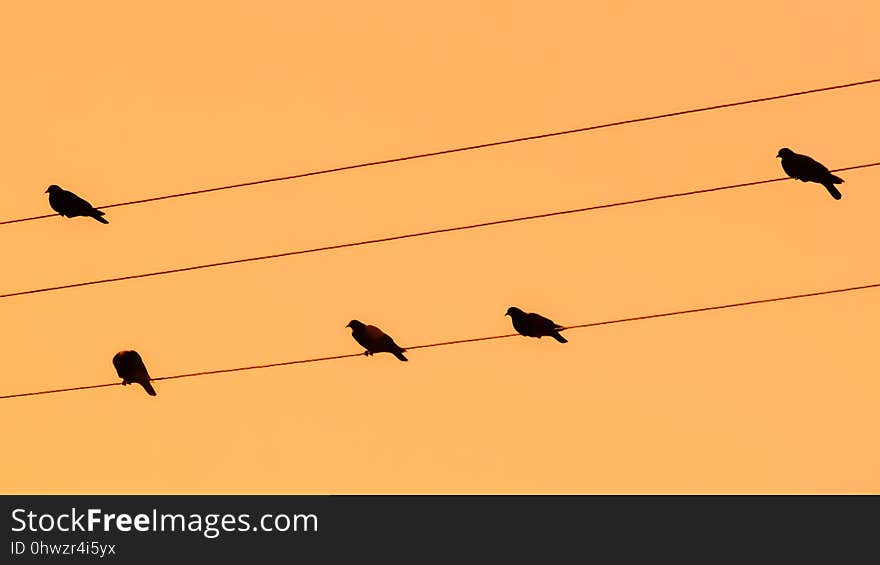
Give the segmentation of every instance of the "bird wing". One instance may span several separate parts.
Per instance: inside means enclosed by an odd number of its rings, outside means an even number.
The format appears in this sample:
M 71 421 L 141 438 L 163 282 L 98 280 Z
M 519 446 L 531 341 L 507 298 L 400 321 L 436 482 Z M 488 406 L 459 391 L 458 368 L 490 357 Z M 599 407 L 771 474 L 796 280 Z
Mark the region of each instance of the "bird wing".
M 390 337 L 377 327 L 368 324 L 364 329 L 364 334 L 365 342 L 369 344 L 364 346 L 370 348 L 379 348 L 393 341 Z
M 544 332 L 552 332 L 559 327 L 556 323 L 547 318 L 536 313 L 531 313 L 527 315 L 529 324 L 532 329 Z
M 64 191 L 63 193 L 65 205 L 71 210 L 82 211 L 89 211 L 93 209 L 93 207 L 89 202 L 70 191 Z
M 792 158 L 792 164 L 796 174 L 796 178 L 811 181 L 820 181 L 829 175 L 829 169 L 817 161 L 808 156 L 796 154 Z
M 381 348 L 390 352 L 401 351 L 405 351 L 399 346 L 398 346 L 391 336 L 385 334 L 381 341 L 380 346 Z

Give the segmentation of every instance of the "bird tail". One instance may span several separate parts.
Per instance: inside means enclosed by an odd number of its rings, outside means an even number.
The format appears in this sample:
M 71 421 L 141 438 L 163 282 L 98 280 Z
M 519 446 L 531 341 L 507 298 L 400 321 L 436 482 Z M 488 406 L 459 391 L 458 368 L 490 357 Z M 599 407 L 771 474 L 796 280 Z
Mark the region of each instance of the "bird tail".
M 392 351 L 393 355 L 398 359 L 405 362 L 409 360 L 403 355 L 403 353 L 404 349 L 398 347 L 395 351 Z
M 155 390 L 149 381 L 142 381 L 140 383 L 146 391 L 150 396 L 157 396 L 157 394 Z
M 831 174 L 829 174 L 829 178 L 831 182 L 835 184 L 844 183 L 845 181 L 835 175 Z
M 93 212 L 89 215 L 99 222 L 103 224 L 109 224 L 109 221 L 102 217 L 105 213 L 103 211 L 97 210 L 93 210 Z
M 831 182 L 827 182 L 822 184 L 834 199 L 838 200 L 842 198 L 842 195 L 838 189 Z M 833 177 L 836 178 L 838 177 Z
M 556 340 L 561 343 L 566 343 L 569 341 L 563 337 L 558 331 L 553 331 L 555 332 L 549 335 L 552 337 Z

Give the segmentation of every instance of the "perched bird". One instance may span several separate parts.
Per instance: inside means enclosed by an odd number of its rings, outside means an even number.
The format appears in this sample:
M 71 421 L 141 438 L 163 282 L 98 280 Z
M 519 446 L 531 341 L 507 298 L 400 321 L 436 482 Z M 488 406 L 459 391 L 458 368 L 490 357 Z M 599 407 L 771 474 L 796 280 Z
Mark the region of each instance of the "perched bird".
M 49 195 L 49 203 L 52 209 L 61 215 L 69 218 L 77 216 L 84 216 L 91 217 L 104 224 L 109 224 L 109 221 L 102 217 L 105 213 L 93 207 L 90 203 L 73 193 L 53 184 L 49 186 L 46 191 Z
M 115 354 L 112 361 L 119 377 L 123 379 L 123 385 L 134 383 L 140 384 L 150 396 L 156 396 L 157 394 L 150 382 L 150 377 L 141 356 L 135 351 L 131 350 L 125 350 Z
M 523 336 L 540 338 L 543 336 L 549 336 L 561 343 L 567 343 L 567 340 L 558 331 L 565 329 L 551 320 L 536 313 L 527 313 L 516 307 L 509 307 L 505 315 L 510 316 L 515 330 Z
M 386 352 L 392 353 L 396 358 L 402 361 L 409 361 L 403 354 L 404 349 L 397 345 L 391 337 L 375 326 L 365 324 L 357 320 L 351 320 L 346 327 L 352 328 L 352 337 L 362 346 L 366 349 L 365 355 L 370 356 L 375 353 Z
M 825 166 L 808 156 L 795 153 L 795 152 L 788 148 L 781 148 L 776 156 L 781 159 L 781 164 L 784 171 L 791 177 L 806 182 L 815 182 L 823 185 L 834 199 L 840 200 L 842 195 L 834 185 L 839 184 L 844 182 L 844 180 L 831 173 Z

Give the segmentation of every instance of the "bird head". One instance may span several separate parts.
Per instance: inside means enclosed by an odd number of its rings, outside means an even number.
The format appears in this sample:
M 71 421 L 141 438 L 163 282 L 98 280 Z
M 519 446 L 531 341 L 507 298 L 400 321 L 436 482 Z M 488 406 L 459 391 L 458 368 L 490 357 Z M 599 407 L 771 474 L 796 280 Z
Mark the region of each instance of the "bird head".
M 353 330 L 354 330 L 365 327 L 363 323 L 357 320 L 352 320 L 345 326 L 352 329 Z
M 524 313 L 522 310 L 517 307 L 509 307 L 504 315 L 513 317 L 515 315 L 520 315 Z
M 785 157 L 793 154 L 792 150 L 784 147 L 779 150 L 776 157 L 779 158 L 783 158 Z
M 45 192 L 48 193 L 53 193 L 63 190 L 57 185 L 53 185 L 55 184 L 49 186 Z

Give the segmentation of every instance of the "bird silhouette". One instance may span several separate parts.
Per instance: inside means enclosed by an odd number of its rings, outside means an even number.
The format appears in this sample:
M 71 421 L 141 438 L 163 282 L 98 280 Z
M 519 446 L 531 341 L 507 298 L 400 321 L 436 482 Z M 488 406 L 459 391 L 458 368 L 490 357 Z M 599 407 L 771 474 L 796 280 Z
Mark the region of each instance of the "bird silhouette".
M 559 333 L 564 327 L 536 313 L 527 313 L 517 307 L 509 307 L 505 315 L 510 316 L 514 329 L 521 335 L 529 337 L 541 338 L 543 336 L 547 336 L 552 337 L 560 343 L 567 343 L 567 340 Z
M 409 361 L 403 354 L 404 349 L 397 345 L 391 337 L 375 326 L 365 324 L 357 320 L 351 320 L 347 325 L 352 331 L 352 336 L 356 342 L 365 348 L 365 355 L 370 356 L 376 353 L 385 352 L 391 353 L 398 359 L 402 361 Z
M 141 357 L 136 351 L 130 350 L 125 350 L 115 354 L 112 361 L 119 377 L 123 379 L 122 385 L 134 383 L 140 384 L 150 396 L 156 396 L 157 394 L 150 382 L 151 380 L 146 367 Z
M 839 200 L 843 196 L 834 185 L 845 181 L 831 173 L 828 168 L 806 155 L 798 154 L 788 148 L 781 148 L 777 154 L 777 158 L 781 158 L 781 166 L 788 176 L 803 182 L 815 182 L 823 185 L 835 200 Z
M 95 208 L 88 202 L 72 192 L 63 189 L 55 184 L 49 186 L 45 192 L 49 194 L 49 203 L 52 209 L 61 215 L 69 218 L 77 216 L 84 216 L 91 217 L 104 224 L 109 224 L 109 221 L 103 218 L 105 213 Z

